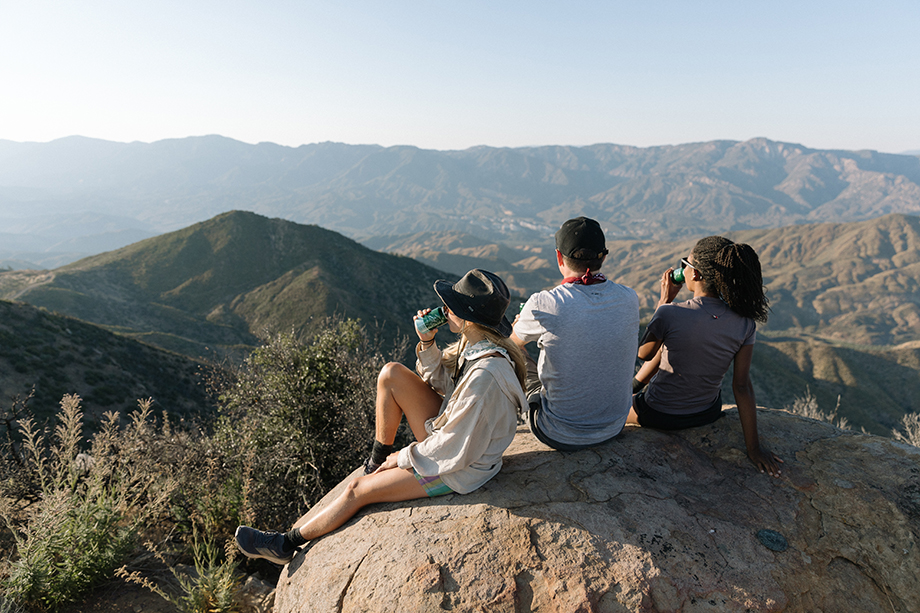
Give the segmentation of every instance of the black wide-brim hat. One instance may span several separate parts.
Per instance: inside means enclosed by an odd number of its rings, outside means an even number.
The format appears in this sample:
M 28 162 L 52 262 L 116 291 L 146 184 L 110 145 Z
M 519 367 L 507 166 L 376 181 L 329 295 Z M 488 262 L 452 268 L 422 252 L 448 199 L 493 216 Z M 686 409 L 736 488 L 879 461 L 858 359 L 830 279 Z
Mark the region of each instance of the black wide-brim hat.
M 478 269 L 474 269 L 465 274 L 459 281 L 453 284 L 445 280 L 439 280 L 434 283 L 434 289 L 447 307 L 459 318 L 484 326 L 507 338 L 512 334 L 512 325 L 504 314 L 510 303 L 510 295 L 507 287 L 500 277 L 490 272 Z

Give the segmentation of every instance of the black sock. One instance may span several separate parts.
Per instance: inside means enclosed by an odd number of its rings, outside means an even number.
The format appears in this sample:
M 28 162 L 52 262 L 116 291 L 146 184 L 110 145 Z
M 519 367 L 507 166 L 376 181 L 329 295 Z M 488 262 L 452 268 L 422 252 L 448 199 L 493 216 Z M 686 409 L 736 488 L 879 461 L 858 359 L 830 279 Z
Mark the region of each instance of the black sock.
M 299 528 L 296 528 L 284 534 L 286 544 L 289 544 L 290 546 L 295 548 L 305 544 L 308 541 L 301 534 Z
M 377 465 L 381 465 L 393 451 L 393 445 L 385 445 L 376 440 L 375 439 L 371 455 L 371 463 Z

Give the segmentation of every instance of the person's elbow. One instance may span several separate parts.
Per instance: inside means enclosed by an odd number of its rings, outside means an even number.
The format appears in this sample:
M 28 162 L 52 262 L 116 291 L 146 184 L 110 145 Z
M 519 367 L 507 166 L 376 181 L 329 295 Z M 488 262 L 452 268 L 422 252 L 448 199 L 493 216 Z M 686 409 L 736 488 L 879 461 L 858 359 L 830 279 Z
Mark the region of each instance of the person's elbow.
M 639 360 L 647 361 L 655 357 L 662 343 L 655 341 L 651 341 L 642 344 L 638 347 L 637 356 Z
M 745 380 L 733 380 L 732 387 L 733 392 L 736 398 L 740 397 L 749 397 L 753 395 L 753 386 L 749 377 Z

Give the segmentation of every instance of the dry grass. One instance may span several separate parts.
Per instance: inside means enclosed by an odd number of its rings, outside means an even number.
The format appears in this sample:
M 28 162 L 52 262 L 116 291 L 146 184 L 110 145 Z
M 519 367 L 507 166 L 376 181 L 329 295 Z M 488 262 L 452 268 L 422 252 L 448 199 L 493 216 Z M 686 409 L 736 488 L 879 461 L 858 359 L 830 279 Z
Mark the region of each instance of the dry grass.
M 817 399 L 811 392 L 810 388 L 807 387 L 804 396 L 796 397 L 792 404 L 785 406 L 785 410 L 793 414 L 825 422 L 832 424 L 841 429 L 849 429 L 847 419 L 839 415 L 840 399 L 838 395 L 837 403 L 832 411 L 826 412 L 820 409 L 818 403 Z
M 920 447 L 920 414 L 914 413 L 903 415 L 900 429 L 892 429 L 892 436 L 897 440 L 915 446 Z

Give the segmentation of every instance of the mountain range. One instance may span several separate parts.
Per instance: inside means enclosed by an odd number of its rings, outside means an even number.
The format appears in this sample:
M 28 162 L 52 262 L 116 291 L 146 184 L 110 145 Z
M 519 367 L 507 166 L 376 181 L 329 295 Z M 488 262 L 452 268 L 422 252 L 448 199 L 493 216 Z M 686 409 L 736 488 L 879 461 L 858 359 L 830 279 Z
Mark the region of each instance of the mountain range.
M 642 148 L 611 144 L 509 148 L 476 147 L 461 151 L 435 151 L 406 146 L 390 147 L 320 143 L 293 148 L 267 143 L 250 145 L 215 135 L 144 143 L 117 143 L 72 136 L 47 143 L 0 142 L 0 225 L 8 235 L 14 227 L 26 243 L 0 249 L 0 257 L 62 264 L 62 252 L 76 258 L 82 238 L 91 236 L 106 249 L 122 246 L 134 238 L 176 230 L 234 208 L 331 229 L 361 241 L 425 232 L 461 232 L 514 247 L 544 243 L 563 220 L 582 213 L 600 220 L 610 238 L 669 240 L 737 230 L 775 228 L 800 223 L 865 220 L 891 213 L 920 214 L 920 157 L 865 151 L 820 150 L 760 138 L 742 142 L 720 141 Z M 79 220 L 93 220 L 89 228 L 80 229 Z M 72 248 L 62 244 L 62 235 L 75 242 Z
M 257 335 L 268 330 L 308 334 L 324 316 L 335 313 L 381 324 L 380 331 L 388 338 L 412 333 L 411 318 L 417 309 L 438 303 L 431 285 L 436 278 L 458 278 L 460 268 L 444 273 L 407 257 L 376 252 L 332 231 L 235 210 L 185 228 L 48 271 L 0 271 L 0 298 L 17 300 L 94 323 L 123 336 L 190 356 L 239 355 L 258 343 Z M 920 410 L 920 333 L 917 325 L 920 276 L 920 217 L 891 215 L 864 222 L 804 225 L 731 233 L 732 238 L 751 243 L 760 254 L 773 311 L 768 325 L 760 327 L 752 370 L 759 404 L 781 408 L 811 390 L 824 410 L 831 411 L 839 399 L 840 412 L 855 425 L 886 435 L 905 413 Z M 557 283 L 559 274 L 546 258 L 553 246 L 513 248 L 454 232 L 404 236 L 402 246 L 456 251 L 440 261 L 468 268 L 481 265 L 508 278 L 515 295 L 512 311 L 530 292 Z M 610 278 L 636 288 L 647 320 L 657 299 L 656 281 L 663 270 L 688 254 L 695 240 L 659 241 L 621 240 L 609 242 L 610 254 L 604 269 Z

